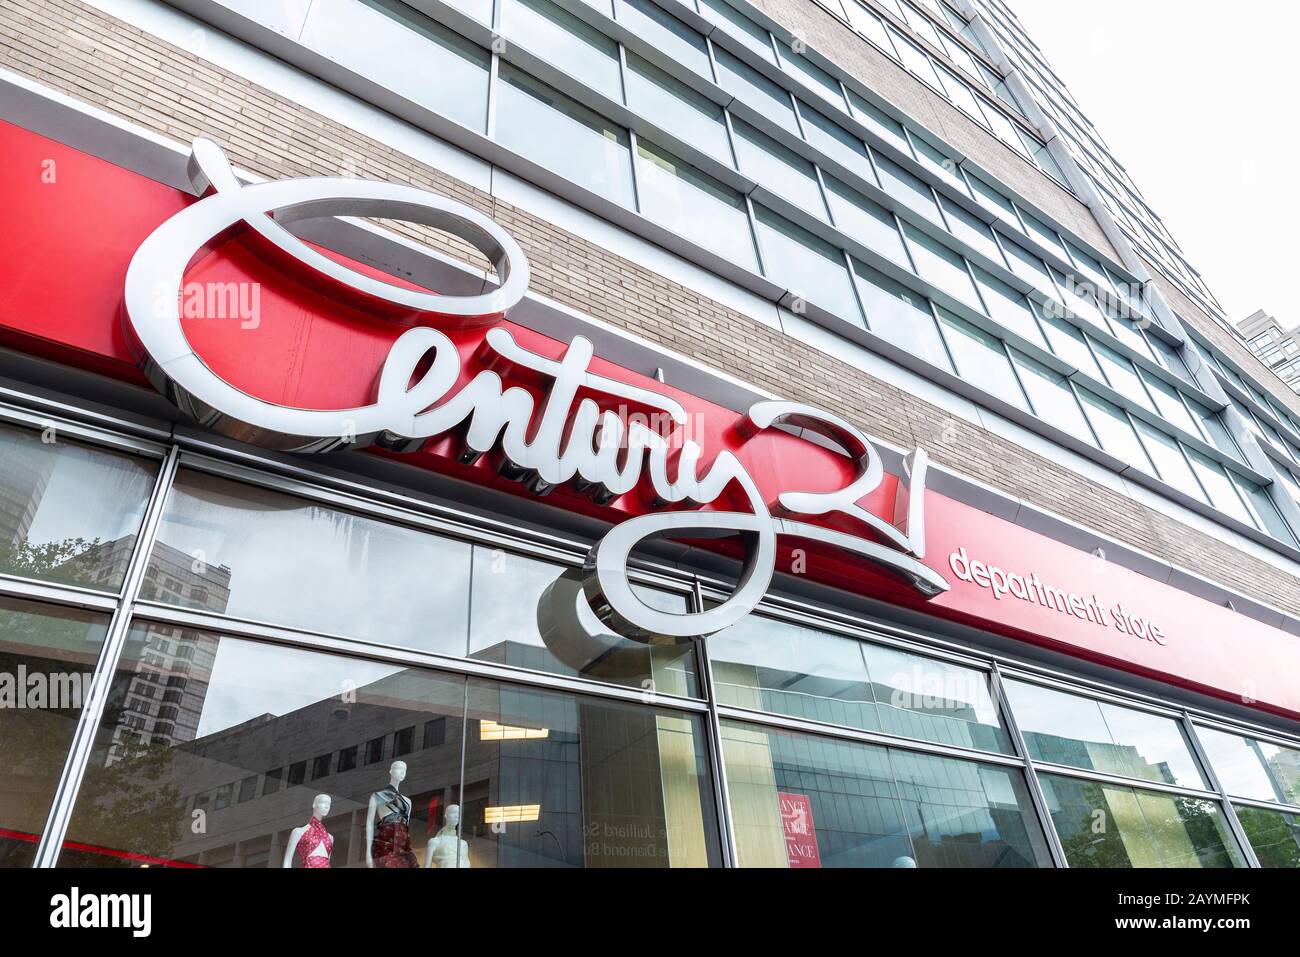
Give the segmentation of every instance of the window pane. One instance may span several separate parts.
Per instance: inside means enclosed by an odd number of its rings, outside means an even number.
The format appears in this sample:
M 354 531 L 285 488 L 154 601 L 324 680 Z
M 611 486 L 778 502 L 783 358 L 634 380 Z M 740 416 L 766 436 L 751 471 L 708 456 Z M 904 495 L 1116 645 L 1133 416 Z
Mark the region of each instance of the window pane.
M 956 367 L 957 374 L 964 380 L 1000 399 L 1026 410 L 1027 404 L 1004 348 L 1001 340 L 979 329 L 940 306 L 938 313 L 943 334 Z
M 789 92 L 719 47 L 715 47 L 716 61 L 718 69 L 718 85 L 763 116 L 797 136 L 799 129 Z
M 805 299 L 854 324 L 861 324 L 861 316 L 850 282 L 842 253 L 828 243 L 756 204 L 754 209 L 768 277 L 788 290 L 795 297 Z
M 1262 867 L 1269 868 L 1300 868 L 1300 814 L 1237 805 L 1235 809 L 1243 829 Z
M 982 672 L 848 637 L 755 616 L 707 639 L 714 674 L 718 702 L 754 710 L 777 712 L 824 723 L 878 731 L 935 742 L 1004 753 L 1013 753 Z
M 469 545 L 304 500 L 197 472 L 182 471 L 171 493 L 140 593 L 145 599 L 237 617 L 461 656 L 466 649 Z
M 1006 680 L 1005 685 L 1013 714 L 1022 732 L 1031 757 L 1035 760 L 1163 783 L 1200 788 L 1208 787 L 1198 768 L 1180 724 L 1170 718 L 1016 680 Z
M 689 644 L 651 644 L 604 634 L 591 634 L 580 622 L 574 607 L 581 598 L 581 571 L 479 546 L 474 546 L 470 618 L 470 657 L 492 662 L 684 696 L 697 695 L 693 646 Z M 683 613 L 688 610 L 686 597 L 636 586 L 637 595 L 656 610 Z
M 1295 538 L 1270 495 L 1269 490 L 1233 472 L 1233 477 L 1243 498 L 1257 525 L 1276 538 L 1291 544 L 1295 544 Z
M 500 68 L 495 136 L 502 145 L 590 190 L 629 208 L 633 206 L 629 137 L 625 131 L 504 62 Z
M 827 219 L 826 208 L 812 164 L 795 153 L 737 119 L 733 124 L 737 154 L 740 170 L 760 185 L 821 219 Z
M 1188 403 L 1189 407 L 1195 416 L 1206 439 L 1221 451 L 1239 461 L 1243 461 L 1241 452 L 1225 426 L 1218 412 L 1212 410 L 1189 398 Z
M 472 867 L 702 867 L 720 864 L 715 811 L 700 717 L 472 679 L 470 683 L 462 835 Z
M 723 721 L 722 742 L 739 864 L 743 867 L 1047 867 L 1049 858 L 1020 772 L 976 763 Z
M 1183 454 L 1179 443 L 1174 438 L 1144 422 L 1136 421 L 1136 425 L 1145 447 L 1155 464 L 1161 479 L 1184 493 L 1208 504 L 1208 500 L 1193 471 Z
M 1070 867 L 1082 868 L 1166 867 L 1221 868 L 1245 866 L 1234 843 L 1219 805 L 1215 802 L 1044 774 L 1038 776 Z
M 955 187 L 964 190 L 964 183 L 957 172 L 957 164 L 953 159 L 914 134 L 912 138 L 915 154 L 919 161 L 929 167 L 942 178 Z
M 886 157 L 875 151 L 871 151 L 880 175 L 881 187 L 889 195 L 939 225 L 943 224 L 933 192 L 927 184 Z
M 1006 252 L 1008 262 L 1013 273 L 1052 300 L 1059 300 L 1061 295 L 1056 289 L 1045 264 L 1042 260 L 1025 250 L 1016 243 L 1004 238 L 1002 245 Z
M 1156 405 L 1158 412 L 1167 422 L 1196 436 L 1201 435 L 1196 422 L 1181 399 L 1179 391 L 1168 383 L 1144 372 L 1142 377 Z
M 1222 466 L 1194 449 L 1188 448 L 1188 455 L 1194 470 L 1210 497 L 1211 502 L 1215 507 L 1251 527 L 1256 525 L 1253 517 L 1242 501 L 1233 483 Z
M 1088 419 L 1100 441 L 1102 449 L 1124 462 L 1153 474 L 1153 467 L 1136 433 L 1126 412 L 1118 406 L 1081 387 L 1078 392 Z
M 655 48 L 663 51 L 701 75 L 712 78 L 706 44 L 702 36 L 649 0 L 616 0 L 616 18 L 625 26 L 653 44 Z
M 910 269 L 910 263 L 894 217 L 891 213 L 857 193 L 844 184 L 828 176 L 825 181 L 832 214 L 838 228 L 872 250 Z
M 1047 347 L 1047 342 L 1033 315 L 1026 296 L 983 270 L 973 266 L 973 272 L 988 314 L 995 320 L 1010 330 L 1020 335 L 1036 345 Z
M 738 11 L 724 0 L 699 0 L 699 12 L 703 17 L 721 28 L 728 35 L 738 40 L 749 49 L 771 62 L 776 63 L 769 35 L 765 30 Z
M 1010 355 L 1036 415 L 1070 435 L 1090 444 L 1096 444 L 1096 440 L 1077 400 L 1067 380 L 1059 374 L 1011 348 Z
M 1147 393 L 1132 363 L 1128 359 L 1102 343 L 1093 341 L 1092 345 L 1109 383 L 1117 392 L 1141 406 L 1155 412 L 1154 404 Z
M 92 690 L 91 679 L 108 629 L 108 616 L 9 598 L 0 598 L 0 674 L 7 679 L 0 688 L 0 762 L 4 775 L 4 786 L 0 788 L 0 867 L 31 867 L 85 699 Z
M 1196 732 L 1210 764 L 1227 793 L 1234 796 L 1258 800 L 1300 805 L 1300 749 L 1285 748 L 1268 742 L 1197 725 Z
M 59 435 L 56 441 L 44 442 L 42 433 L 0 425 L 0 474 L 5 494 L 0 499 L 0 572 L 52 582 L 82 586 L 115 593 L 119 592 L 156 475 L 154 462 L 78 443 Z
M 879 136 L 895 145 L 905 154 L 910 156 L 912 151 L 902 125 L 879 109 L 850 90 L 849 97 L 852 115 L 865 125 L 874 130 Z
M 549 0 L 502 0 L 502 30 L 530 51 L 541 56 L 548 62 L 617 100 L 621 99 L 621 94 L 617 43 Z
M 700 244 L 710 251 L 756 272 L 758 267 L 749 222 L 741 196 L 646 140 L 639 138 L 637 160 L 642 212 L 649 218 Z
M 918 275 L 963 302 L 983 311 L 973 280 L 963 257 L 935 240 L 908 225 L 904 225 L 903 230 L 908 240 Z
M 868 158 L 867 149 L 863 142 L 817 111 L 801 103 L 800 112 L 803 118 L 806 140 L 826 152 L 828 156 L 869 182 L 875 184 L 876 178 Z
M 802 80 L 816 95 L 829 103 L 842 110 L 846 109 L 844 98 L 840 90 L 839 82 L 823 69 L 801 54 L 795 53 L 789 45 L 778 41 L 782 65 L 788 72 Z
M 944 197 L 940 197 L 940 202 L 952 234 L 1000 265 L 1005 261 L 995 240 L 991 228 L 983 221 L 964 208 Z
M 1036 314 L 1040 320 L 1052 352 L 1077 369 L 1099 380 L 1104 382 L 1100 367 L 1081 331 L 1070 322 L 1046 312 L 1038 305 L 1034 304 Z
M 464 679 L 416 669 L 257 643 L 168 626 L 141 624 L 132 629 L 110 687 L 106 710 L 70 823 L 67 840 L 89 846 L 62 852 L 60 866 L 126 866 L 179 864 L 230 867 L 305 866 L 307 860 L 327 856 L 330 867 L 365 866 L 368 851 L 377 867 L 426 866 L 426 842 L 449 825 L 448 813 L 459 797 Z M 296 831 L 310 823 L 318 794 L 331 799 L 322 823 L 333 843 Z M 441 718 L 448 727 L 441 741 L 417 739 L 413 730 Z M 260 798 L 234 800 L 236 782 L 241 792 L 249 775 L 261 778 Z M 143 698 L 134 689 L 146 683 L 158 689 L 159 697 Z M 358 764 L 338 755 L 356 748 L 364 752 Z M 455 859 L 454 826 L 445 842 Z M 394 756 L 409 747 L 396 769 Z
M 878 336 L 943 369 L 951 371 L 952 366 L 926 298 L 854 259 L 853 266 L 857 287 L 867 314 L 867 327 Z
M 628 104 L 637 112 L 687 143 L 712 156 L 728 166 L 735 166 L 724 122 L 722 108 L 630 51 L 627 55 Z
M 851 25 L 858 31 L 882 49 L 891 55 L 897 57 L 893 44 L 883 24 L 879 18 L 856 0 L 844 0 L 844 5 Z
M 972 188 L 975 198 L 980 201 L 982 205 L 1018 231 L 1023 229 L 1017 216 L 1014 204 L 994 188 L 976 176 L 968 172 L 967 176 Z

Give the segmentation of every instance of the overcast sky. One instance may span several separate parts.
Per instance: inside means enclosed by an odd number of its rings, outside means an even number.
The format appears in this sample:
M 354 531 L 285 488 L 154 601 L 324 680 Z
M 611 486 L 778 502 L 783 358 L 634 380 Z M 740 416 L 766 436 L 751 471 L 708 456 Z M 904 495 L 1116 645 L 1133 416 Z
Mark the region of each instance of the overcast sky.
M 1291 231 L 1300 220 L 1300 190 L 1296 185 L 1300 153 L 1300 123 L 1295 99 L 1300 90 L 1300 4 L 1278 0 L 1237 0 L 1230 4 L 1200 0 L 1087 0 L 1086 4 L 1053 0 L 1007 0 L 1013 11 L 1187 255 L 1234 322 L 1261 308 L 1276 316 L 1285 329 L 1300 325 L 1300 248 Z

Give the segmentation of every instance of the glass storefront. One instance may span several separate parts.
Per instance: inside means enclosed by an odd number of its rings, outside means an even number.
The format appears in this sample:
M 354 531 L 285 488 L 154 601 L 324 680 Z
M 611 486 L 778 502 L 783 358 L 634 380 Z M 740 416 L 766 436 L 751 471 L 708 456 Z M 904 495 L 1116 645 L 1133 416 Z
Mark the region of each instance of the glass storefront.
M 181 453 L 179 468 L 159 468 L 168 450 L 123 440 L 117 448 L 0 424 L 0 767 L 0 865 L 231 867 L 886 867 L 1300 867 L 1300 746 L 1216 719 L 1211 722 L 973 653 L 956 654 L 925 638 L 891 635 L 865 621 L 852 628 L 773 606 L 700 643 L 638 642 L 592 632 L 579 621 L 581 555 L 531 549 L 525 541 L 465 526 L 448 535 L 418 513 L 302 485 Z M 663 611 L 691 611 L 697 600 L 690 576 L 663 572 L 638 576 L 639 597 Z

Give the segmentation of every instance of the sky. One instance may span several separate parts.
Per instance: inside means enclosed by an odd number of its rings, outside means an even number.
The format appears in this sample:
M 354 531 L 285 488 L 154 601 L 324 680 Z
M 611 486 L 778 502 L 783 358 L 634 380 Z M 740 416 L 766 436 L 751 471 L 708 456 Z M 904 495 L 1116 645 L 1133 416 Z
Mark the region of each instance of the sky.
M 1300 153 L 1300 111 L 1293 100 L 1300 91 L 1300 4 L 1275 0 L 1237 0 L 1230 4 L 1200 0 L 1007 0 L 1010 7 L 1141 191 L 1235 323 L 1260 308 L 1275 316 L 1285 329 L 1300 326 L 1300 247 L 1291 231 L 1300 220 L 1300 191 L 1295 184 Z

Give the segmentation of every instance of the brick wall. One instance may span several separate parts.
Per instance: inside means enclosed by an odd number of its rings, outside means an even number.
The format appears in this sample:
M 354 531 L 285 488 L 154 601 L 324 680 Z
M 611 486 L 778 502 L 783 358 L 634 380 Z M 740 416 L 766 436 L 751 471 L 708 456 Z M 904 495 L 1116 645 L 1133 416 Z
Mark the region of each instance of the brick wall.
M 74 0 L 0 0 L 0 64 L 134 122 L 185 142 L 201 133 L 223 143 L 235 163 L 268 177 L 334 174 L 351 165 L 359 176 L 407 182 L 452 195 L 494 217 L 515 235 L 531 260 L 534 290 L 774 393 L 832 409 L 871 433 L 905 448 L 922 443 L 936 461 L 1109 536 L 1162 557 L 1227 586 L 1300 614 L 1300 592 L 1294 578 L 1263 562 L 967 422 L 703 296 L 325 118 Z M 452 247 L 413 228 L 412 234 L 454 251 Z

